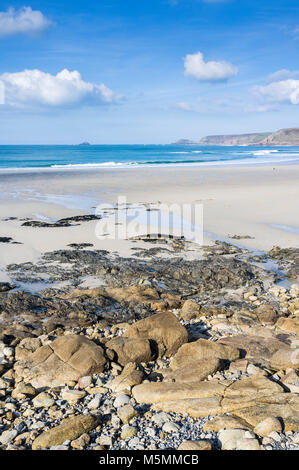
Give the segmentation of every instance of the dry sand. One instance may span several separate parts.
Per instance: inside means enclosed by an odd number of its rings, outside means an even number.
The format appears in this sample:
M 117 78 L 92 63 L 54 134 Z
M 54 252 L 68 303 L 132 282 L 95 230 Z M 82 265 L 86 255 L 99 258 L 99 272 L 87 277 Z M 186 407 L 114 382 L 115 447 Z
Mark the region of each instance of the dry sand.
M 41 253 L 66 247 L 70 243 L 92 242 L 95 248 L 116 251 L 125 256 L 131 255 L 132 242 L 124 240 L 111 240 L 109 236 L 98 239 L 95 234 L 97 221 L 85 222 L 77 226 L 60 228 L 45 228 L 23 227 L 20 218 L 40 220 L 43 216 L 52 220 L 75 215 L 93 213 L 97 204 L 115 204 L 120 196 L 127 198 L 128 203 L 143 207 L 158 207 L 160 203 L 203 204 L 204 244 L 212 243 L 216 237 L 227 239 L 232 235 L 249 235 L 253 239 L 244 239 L 236 242 L 246 247 L 262 250 L 267 250 L 276 245 L 283 247 L 299 247 L 299 241 L 299 164 L 283 165 L 216 167 L 115 169 L 83 170 L 50 170 L 42 172 L 27 171 L 23 173 L 7 172 L 0 173 L 0 236 L 7 236 L 22 244 L 0 243 L 0 265 L 2 269 L 0 280 L 6 278 L 2 268 L 9 263 L 37 260 Z M 107 233 L 115 228 L 115 219 L 109 219 Z M 293 228 L 297 233 L 281 228 L 272 225 Z M 17 220 L 2 220 L 9 217 L 17 217 Z M 141 232 L 147 228 L 139 227 Z

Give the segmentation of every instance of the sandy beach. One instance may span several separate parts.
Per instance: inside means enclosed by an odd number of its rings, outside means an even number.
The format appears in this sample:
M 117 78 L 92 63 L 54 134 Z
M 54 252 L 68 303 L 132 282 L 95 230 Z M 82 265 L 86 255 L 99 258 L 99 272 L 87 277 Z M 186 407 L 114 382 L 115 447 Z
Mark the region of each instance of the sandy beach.
M 235 449 L 239 450 L 298 449 L 299 429 L 298 400 L 298 260 L 299 244 L 298 195 L 299 165 L 234 166 L 225 167 L 161 168 L 86 170 L 7 171 L 0 174 L 0 395 L 5 398 L 0 431 L 0 449 L 103 450 L 206 450 Z M 11 404 L 18 414 L 9 413 Z
M 277 245 L 284 247 L 299 247 L 299 215 L 298 211 L 299 189 L 299 164 L 285 165 L 243 166 L 176 168 L 159 168 L 83 170 L 4 172 L 0 173 L 0 185 L 1 191 L 0 208 L 1 228 L 0 237 L 10 237 L 21 244 L 0 243 L 0 260 L 2 267 L 13 262 L 24 262 L 38 259 L 40 253 L 66 247 L 69 243 L 92 243 L 95 248 L 119 252 L 127 256 L 132 254 L 130 243 L 125 240 L 113 240 L 111 236 L 96 238 L 96 220 L 69 227 L 50 228 L 22 227 L 25 219 L 53 222 L 64 217 L 95 213 L 96 207 L 115 207 L 119 197 L 125 198 L 131 207 L 157 207 L 161 204 L 202 204 L 203 216 L 204 244 L 212 244 L 216 239 L 224 240 L 253 249 L 268 250 Z M 112 218 L 108 223 L 108 233 L 112 226 L 116 221 Z M 229 238 L 236 235 L 240 240 Z

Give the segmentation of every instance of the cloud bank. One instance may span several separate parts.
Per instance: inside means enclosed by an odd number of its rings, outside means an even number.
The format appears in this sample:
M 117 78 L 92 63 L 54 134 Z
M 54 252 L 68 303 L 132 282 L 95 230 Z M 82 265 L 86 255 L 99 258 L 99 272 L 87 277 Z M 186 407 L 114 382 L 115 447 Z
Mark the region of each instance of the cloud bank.
M 26 70 L 16 73 L 5 73 L 0 76 L 0 82 L 4 83 L 5 91 L 5 104 L 9 106 L 20 107 L 27 107 L 44 106 L 51 107 L 78 106 L 83 104 L 96 105 L 107 104 L 117 102 L 121 97 L 115 93 L 103 84 L 96 84 L 84 81 L 78 71 L 71 71 L 65 69 L 54 75 L 36 69 L 34 70 Z
M 10 8 L 6 11 L 0 12 L 0 36 L 7 36 L 17 34 L 30 34 L 40 32 L 44 30 L 50 26 L 51 22 L 43 15 L 41 11 L 34 10 L 30 7 L 24 7 L 16 11 L 14 8 Z
M 202 81 L 223 81 L 228 79 L 234 76 L 238 73 L 238 68 L 233 65 L 229 62 L 223 61 L 213 61 L 205 62 L 203 56 L 204 55 L 200 52 L 193 54 L 187 54 L 184 59 L 185 75 L 196 79 Z
M 265 86 L 256 86 L 253 88 L 253 92 L 256 96 L 264 101 L 276 103 L 283 102 L 297 105 L 299 102 L 299 80 L 291 79 L 277 81 Z

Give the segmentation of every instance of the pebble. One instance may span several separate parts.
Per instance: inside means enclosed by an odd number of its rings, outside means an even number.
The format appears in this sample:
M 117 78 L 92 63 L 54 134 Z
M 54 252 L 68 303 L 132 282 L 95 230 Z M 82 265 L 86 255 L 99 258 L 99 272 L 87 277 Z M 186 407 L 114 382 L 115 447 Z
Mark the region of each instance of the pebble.
M 172 422 L 167 422 L 163 425 L 162 429 L 164 432 L 169 433 L 175 432 L 179 431 L 180 427 L 176 424 Z
M 138 416 L 138 412 L 129 404 L 123 406 L 118 409 L 118 416 L 124 424 L 128 424 L 134 417 Z
M 275 431 L 273 431 L 269 433 L 268 436 L 270 438 L 274 440 L 275 441 L 280 441 L 281 438 L 279 433 Z
M 100 406 L 102 395 L 100 394 L 96 394 L 93 399 L 89 402 L 87 406 L 89 410 L 94 410 L 99 408 Z
M 109 447 L 112 446 L 112 438 L 109 436 L 103 434 L 98 438 L 96 439 L 96 443 L 100 445 Z
M 135 438 L 130 439 L 128 443 L 128 447 L 132 448 L 136 448 L 136 447 L 141 444 L 138 443 L 140 443 L 140 439 L 137 437 L 133 437 Z
M 33 406 L 36 408 L 48 408 L 54 405 L 55 401 L 48 393 L 44 392 L 43 392 L 38 395 L 32 400 Z
M 89 444 L 90 440 L 90 436 L 86 433 L 84 434 L 83 434 L 78 438 L 75 440 L 71 442 L 71 447 L 78 450 L 83 450 L 85 446 L 86 446 Z
M 85 376 L 80 378 L 79 377 L 78 384 L 79 388 L 83 389 L 89 387 L 92 383 L 92 377 L 90 376 Z
M 128 395 L 122 394 L 124 395 L 120 395 L 115 399 L 113 404 L 115 408 L 118 408 L 125 405 L 130 403 L 130 397 Z
M 0 443 L 4 445 L 6 445 L 10 443 L 18 434 L 18 431 L 16 430 L 13 430 L 9 431 L 4 431 L 0 436 Z
M 164 412 L 160 412 L 152 416 L 152 420 L 156 425 L 161 427 L 164 423 L 169 422 L 170 420 L 169 416 Z
M 137 434 L 137 430 L 136 427 L 131 426 L 127 424 L 126 424 L 122 427 L 121 434 L 121 439 L 125 440 L 129 438 L 133 437 Z
M 63 400 L 70 401 L 77 401 L 84 397 L 86 394 L 86 392 L 82 390 L 70 390 L 66 389 L 62 391 L 61 395 Z
M 154 428 L 150 427 L 146 427 L 145 430 L 146 434 L 151 437 L 155 437 L 156 436 L 156 432 Z

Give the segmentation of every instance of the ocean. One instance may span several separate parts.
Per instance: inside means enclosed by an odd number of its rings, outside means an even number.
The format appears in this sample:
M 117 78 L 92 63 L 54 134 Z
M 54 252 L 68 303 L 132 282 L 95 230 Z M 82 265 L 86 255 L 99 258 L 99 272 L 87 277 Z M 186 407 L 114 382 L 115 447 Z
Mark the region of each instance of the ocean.
M 22 169 L 51 169 L 126 168 L 172 166 L 209 166 L 218 165 L 284 163 L 299 161 L 299 147 L 265 147 L 229 146 L 169 145 L 58 145 L 1 145 L 0 150 L 0 170 L 15 169 L 16 171 Z

